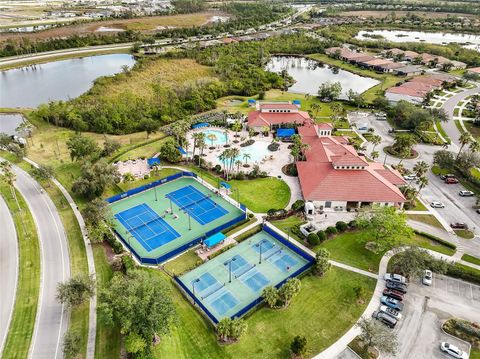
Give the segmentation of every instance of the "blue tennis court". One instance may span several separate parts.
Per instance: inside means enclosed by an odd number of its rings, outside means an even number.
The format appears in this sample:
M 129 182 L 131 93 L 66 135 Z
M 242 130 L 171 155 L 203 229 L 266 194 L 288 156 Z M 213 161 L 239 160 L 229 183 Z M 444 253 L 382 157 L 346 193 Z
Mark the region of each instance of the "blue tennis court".
M 218 293 L 209 298 L 207 302 L 211 305 L 218 314 L 218 315 L 222 316 L 228 311 L 233 308 L 238 304 L 238 301 L 227 289 L 223 288 Z
M 154 211 L 146 204 L 141 204 L 136 206 L 115 214 L 114 216 L 130 233 L 145 249 L 149 252 L 181 236 Z
M 212 195 L 206 195 L 191 185 L 189 185 L 169 193 L 165 196 L 178 206 L 181 210 L 185 211 L 200 224 L 203 225 L 207 224 L 229 213 L 227 210 L 213 200 L 212 199 Z
M 243 275 L 238 278 L 245 284 L 254 292 L 258 292 L 268 285 L 270 282 L 264 275 L 257 270 L 257 268 L 253 268 L 253 269 L 247 272 Z
M 287 272 L 292 268 L 298 263 L 298 261 L 288 254 L 282 251 L 269 258 L 268 260 L 269 260 L 275 264 L 275 266 L 283 272 Z

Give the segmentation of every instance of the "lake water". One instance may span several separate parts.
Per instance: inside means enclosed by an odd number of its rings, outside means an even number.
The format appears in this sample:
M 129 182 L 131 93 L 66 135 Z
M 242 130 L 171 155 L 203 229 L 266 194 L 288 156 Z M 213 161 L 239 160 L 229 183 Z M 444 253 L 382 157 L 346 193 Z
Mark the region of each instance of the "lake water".
M 92 85 L 94 80 L 99 77 L 112 75 L 121 71 L 121 67 L 125 65 L 131 67 L 136 62 L 130 54 L 112 54 L 108 55 L 92 56 L 58 61 L 16 69 L 0 71 L 0 107 L 12 108 L 17 107 L 33 108 L 52 100 L 66 100 L 77 97 L 88 90 Z
M 23 116 L 20 114 L 12 114 L 0 113 L 0 133 L 4 133 L 8 135 L 13 135 L 17 134 L 15 130 L 24 120 Z
M 296 81 L 294 85 L 290 87 L 288 91 L 294 93 L 317 95 L 318 89 L 321 84 L 328 81 L 333 82 L 340 82 L 342 89 L 342 94 L 341 98 L 346 98 L 347 92 L 351 89 L 356 92 L 361 93 L 378 84 L 380 82 L 372 78 L 363 77 L 341 69 L 331 67 L 327 65 L 315 61 L 300 57 L 288 57 L 274 56 L 267 65 L 267 69 L 274 72 L 280 72 L 287 69 L 288 74 L 293 77 Z
M 453 33 L 432 32 L 416 31 L 390 30 L 381 30 L 365 31 L 361 30 L 356 36 L 356 39 L 365 40 L 373 40 L 367 35 L 379 35 L 389 41 L 396 42 L 424 42 L 434 44 L 439 44 L 458 43 L 463 45 L 464 47 L 480 51 L 480 36 L 471 34 Z

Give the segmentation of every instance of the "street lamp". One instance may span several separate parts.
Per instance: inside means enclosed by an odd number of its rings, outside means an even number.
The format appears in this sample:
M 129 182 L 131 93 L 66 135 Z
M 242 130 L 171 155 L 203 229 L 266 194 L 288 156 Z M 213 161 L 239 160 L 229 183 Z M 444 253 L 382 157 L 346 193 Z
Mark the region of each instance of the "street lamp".
M 155 197 L 155 201 L 158 201 L 156 188 L 157 188 L 155 185 L 154 189 Z
M 199 282 L 201 280 L 197 278 L 198 279 L 196 279 L 192 282 L 193 296 L 193 304 L 195 307 L 196 303 L 195 288 L 195 284 Z
M 173 213 L 173 209 L 172 202 L 171 198 L 169 198 L 170 202 L 170 211 L 172 215 Z
M 259 264 L 263 263 L 262 262 L 262 246 L 263 240 L 262 240 L 257 244 L 256 245 L 258 248 L 259 246 Z
M 234 257 L 228 262 L 229 266 L 229 283 L 231 283 L 232 277 L 232 271 L 231 267 L 232 263 L 233 262 L 237 259 Z

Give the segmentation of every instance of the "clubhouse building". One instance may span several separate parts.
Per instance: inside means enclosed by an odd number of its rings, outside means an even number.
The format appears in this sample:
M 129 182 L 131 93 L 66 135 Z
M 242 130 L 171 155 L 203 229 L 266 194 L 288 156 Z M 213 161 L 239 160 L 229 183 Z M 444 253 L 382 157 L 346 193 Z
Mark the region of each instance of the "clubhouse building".
M 257 132 L 261 132 L 268 127 L 271 132 L 280 128 L 296 128 L 308 124 L 313 124 L 313 121 L 307 112 L 299 110 L 299 105 L 289 102 L 267 103 L 259 103 L 257 102 L 255 111 L 250 112 L 248 115 L 248 127 L 253 129 Z

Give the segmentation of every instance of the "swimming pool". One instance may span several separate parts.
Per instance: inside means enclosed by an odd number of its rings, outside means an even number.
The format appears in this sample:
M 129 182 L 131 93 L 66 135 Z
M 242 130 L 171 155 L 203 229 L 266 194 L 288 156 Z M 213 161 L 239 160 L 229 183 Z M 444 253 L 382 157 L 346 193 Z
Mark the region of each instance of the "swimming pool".
M 219 130 L 209 129 L 208 129 L 200 131 L 206 135 L 206 142 L 208 146 L 211 146 L 222 145 L 226 144 L 226 137 L 223 131 Z M 228 135 L 229 141 L 231 141 L 233 136 L 231 132 L 231 130 Z
M 245 163 L 244 155 L 247 154 L 251 156 L 247 159 L 247 163 L 251 164 L 252 163 L 259 162 L 266 156 L 274 154 L 268 150 L 268 143 L 256 141 L 255 143 L 249 146 L 245 147 L 240 147 L 240 155 L 236 157 L 235 161 L 239 160 L 243 163 Z

